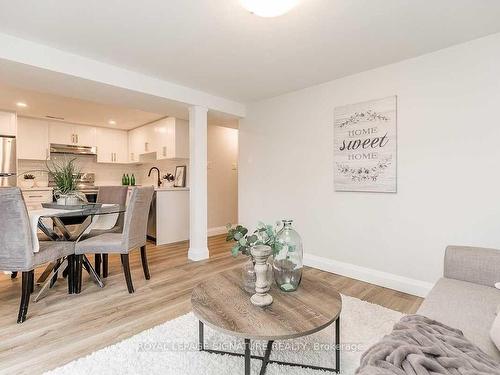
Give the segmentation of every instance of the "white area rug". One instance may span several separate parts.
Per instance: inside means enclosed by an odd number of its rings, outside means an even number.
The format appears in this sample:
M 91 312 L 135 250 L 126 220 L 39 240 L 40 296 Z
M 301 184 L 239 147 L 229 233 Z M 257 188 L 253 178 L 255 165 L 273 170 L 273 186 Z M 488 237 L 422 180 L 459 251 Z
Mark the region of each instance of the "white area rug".
M 201 375 L 244 374 L 244 359 L 240 357 L 212 354 L 197 351 L 198 339 L 198 320 L 190 313 L 138 334 L 119 343 L 100 350 L 47 373 L 51 375 L 69 374 L 74 375 L 105 374 L 176 374 Z M 343 306 L 341 317 L 341 369 L 343 374 L 353 374 L 359 363 L 360 356 L 366 349 L 392 330 L 393 325 L 402 317 L 401 313 L 391 310 L 350 297 L 342 296 Z M 334 324 L 319 333 L 300 339 L 276 342 L 271 357 L 282 361 L 305 363 L 325 367 L 334 367 Z M 205 342 L 207 347 L 232 351 L 242 351 L 243 346 L 242 340 L 220 334 L 205 326 Z M 325 372 L 269 363 L 266 374 L 306 375 L 321 374 Z M 252 349 L 252 354 L 261 354 L 265 346 L 265 342 L 256 342 Z M 252 374 L 259 374 L 261 360 L 252 360 Z

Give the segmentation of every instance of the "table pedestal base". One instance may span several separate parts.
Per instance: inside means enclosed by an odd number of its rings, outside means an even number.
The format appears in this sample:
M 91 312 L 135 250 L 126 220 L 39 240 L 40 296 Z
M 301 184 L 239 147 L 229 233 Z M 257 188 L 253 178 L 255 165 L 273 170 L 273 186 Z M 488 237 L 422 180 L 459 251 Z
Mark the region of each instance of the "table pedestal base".
M 265 375 L 268 363 L 273 363 L 290 366 L 299 367 L 332 372 L 340 373 L 340 315 L 335 322 L 335 368 L 331 368 L 295 363 L 273 360 L 270 359 L 272 348 L 274 341 L 268 341 L 264 355 L 262 356 L 251 355 L 251 343 L 250 339 L 245 339 L 245 354 L 211 349 L 206 349 L 204 345 L 204 323 L 199 320 L 199 350 L 215 354 L 219 354 L 237 356 L 245 358 L 245 375 L 250 375 L 250 359 L 257 359 L 262 360 L 260 375 Z

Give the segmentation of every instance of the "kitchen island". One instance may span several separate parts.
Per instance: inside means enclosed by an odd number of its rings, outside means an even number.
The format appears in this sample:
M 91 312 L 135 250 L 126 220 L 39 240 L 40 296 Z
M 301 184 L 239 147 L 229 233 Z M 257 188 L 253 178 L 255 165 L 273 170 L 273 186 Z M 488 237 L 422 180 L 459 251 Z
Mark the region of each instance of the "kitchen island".
M 170 244 L 175 242 L 184 241 L 189 239 L 189 188 L 175 188 L 155 188 L 155 192 L 148 221 L 148 238 L 156 241 L 156 245 Z

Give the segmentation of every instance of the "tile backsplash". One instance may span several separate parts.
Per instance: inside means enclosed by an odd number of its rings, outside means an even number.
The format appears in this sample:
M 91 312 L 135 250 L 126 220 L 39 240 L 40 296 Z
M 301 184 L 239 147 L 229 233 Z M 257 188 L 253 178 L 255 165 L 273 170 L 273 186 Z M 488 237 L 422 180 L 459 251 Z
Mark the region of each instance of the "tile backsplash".
M 52 154 L 52 159 L 57 160 L 63 158 L 76 158 L 76 163 L 82 172 L 95 173 L 95 185 L 120 185 L 123 173 L 135 174 L 137 185 L 145 185 L 156 184 L 156 172 L 153 173 L 151 177 L 147 176 L 149 169 L 154 166 L 159 167 L 162 176 L 167 173 L 175 174 L 175 167 L 178 165 L 189 165 L 189 159 L 175 160 L 162 160 L 138 165 L 134 164 L 125 164 L 97 163 L 95 156 L 57 155 Z M 18 160 L 18 174 L 20 175 L 29 171 L 36 176 L 37 186 L 46 186 L 48 182 L 47 170 L 45 161 L 29 160 Z

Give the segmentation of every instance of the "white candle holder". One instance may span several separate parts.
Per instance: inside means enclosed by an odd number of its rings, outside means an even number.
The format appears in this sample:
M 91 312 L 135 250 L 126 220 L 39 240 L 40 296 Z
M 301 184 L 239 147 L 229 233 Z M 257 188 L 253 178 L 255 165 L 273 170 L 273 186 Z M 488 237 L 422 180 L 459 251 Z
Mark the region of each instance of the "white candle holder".
M 268 270 L 267 260 L 271 254 L 272 250 L 270 246 L 264 245 L 256 245 L 251 248 L 251 253 L 255 261 L 255 266 L 256 280 L 255 289 L 256 293 L 251 297 L 251 302 L 255 305 L 260 307 L 264 307 L 272 304 L 273 300 L 272 296 L 266 292 L 269 291 L 271 283 L 267 278 L 267 274 Z

